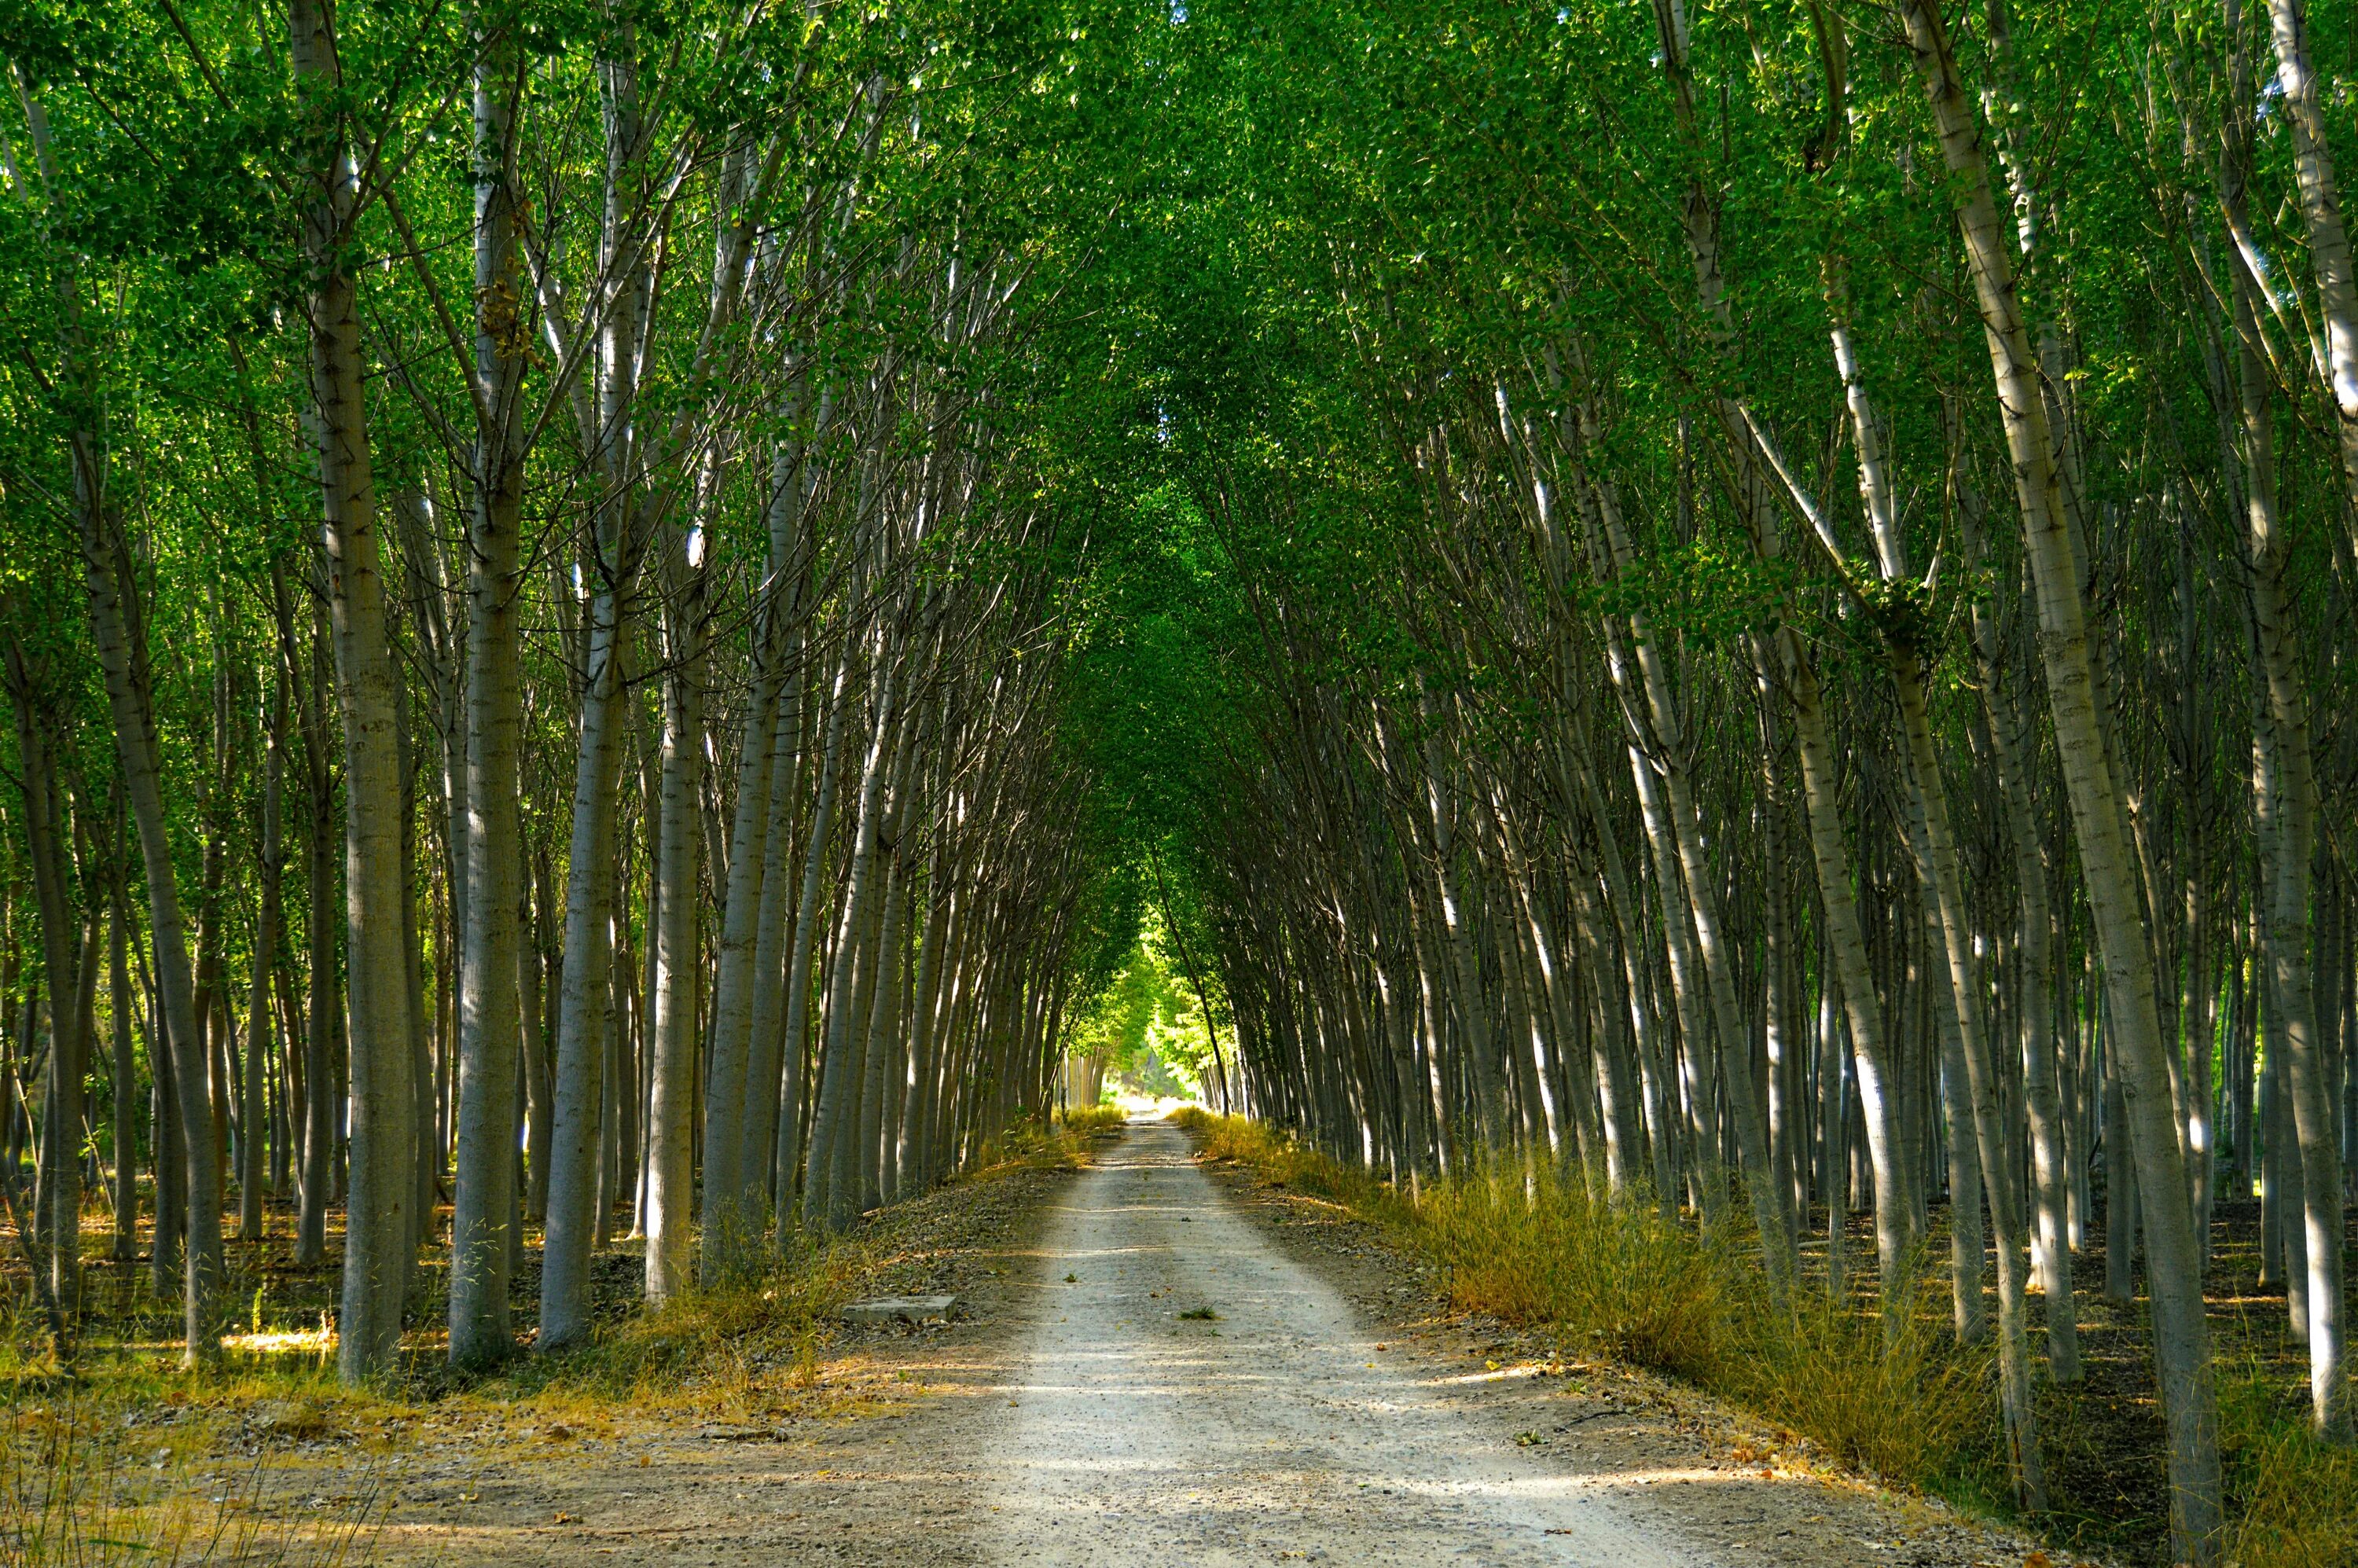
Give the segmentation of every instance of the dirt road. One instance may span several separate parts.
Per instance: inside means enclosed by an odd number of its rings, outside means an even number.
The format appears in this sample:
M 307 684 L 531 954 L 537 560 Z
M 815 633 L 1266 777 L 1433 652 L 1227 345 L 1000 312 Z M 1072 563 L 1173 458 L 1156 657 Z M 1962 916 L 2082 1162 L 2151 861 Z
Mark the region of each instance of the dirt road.
M 1039 1314 L 1020 1367 L 1007 1421 L 983 1462 L 983 1557 L 1007 1564 L 1240 1564 L 1300 1560 L 1369 1564 L 1614 1564 L 1628 1568 L 1709 1560 L 1676 1551 L 1647 1514 L 1466 1422 L 1325 1282 L 1273 1247 L 1195 1167 L 1184 1134 L 1164 1124 L 1140 1126 L 1076 1187 L 1050 1225 Z
M 514 1447 L 420 1467 L 414 1454 L 394 1461 L 398 1502 L 376 1555 L 513 1565 L 602 1561 L 671 1565 L 861 1564 L 880 1568 L 1216 1568 L 1281 1563 L 1724 1568 L 2005 1568 L 2023 1563 L 2029 1544 L 1926 1503 L 1810 1470 L 1774 1433 L 1660 1380 L 1578 1362 L 1486 1323 L 1444 1314 L 1412 1266 L 1334 1206 L 1198 1166 L 1180 1130 L 1136 1122 L 1085 1171 L 935 1195 L 946 1216 L 987 1196 L 998 1218 L 959 1221 L 960 1242 L 912 1239 L 924 1255 L 957 1260 L 936 1287 L 958 1290 L 969 1314 L 947 1329 L 855 1334 L 828 1352 L 827 1384 L 846 1395 L 838 1413 L 736 1431 L 657 1421 L 519 1463 Z

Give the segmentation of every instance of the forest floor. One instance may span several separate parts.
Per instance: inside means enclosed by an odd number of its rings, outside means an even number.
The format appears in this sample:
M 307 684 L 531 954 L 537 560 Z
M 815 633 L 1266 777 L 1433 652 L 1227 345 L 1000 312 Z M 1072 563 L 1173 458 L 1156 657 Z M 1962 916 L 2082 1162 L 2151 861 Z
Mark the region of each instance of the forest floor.
M 1563 1556 L 1531 1555 L 1530 1562 L 1801 1565 L 1868 1563 L 1915 1567 L 2062 1563 L 2026 1536 L 1817 1462 L 1798 1439 L 1672 1380 L 1598 1360 L 1565 1357 L 1549 1336 L 1446 1308 L 1440 1273 L 1380 1228 L 1330 1200 L 1267 1184 L 1240 1163 L 1204 1166 L 1207 1178 L 1262 1246 L 1284 1256 L 1347 1307 L 1375 1340 L 1392 1393 L 1444 1411 L 1470 1465 L 1495 1472 L 1489 1486 L 1510 1515 L 1565 1506 L 1624 1528 L 1601 1541 L 1585 1527 Z M 1480 1552 L 1473 1561 L 1517 1563 L 1524 1558 Z
M 1819 1465 L 1803 1443 L 1670 1380 L 1562 1355 L 1546 1336 L 1447 1310 L 1434 1267 L 1336 1203 L 1261 1183 L 1243 1165 L 1198 1162 L 1177 1128 L 1137 1123 L 1076 1173 L 1076 1140 L 877 1216 L 793 1311 L 744 1301 L 675 1325 L 633 1330 L 636 1258 L 620 1248 L 601 1260 L 600 1312 L 639 1359 L 543 1376 L 535 1362 L 475 1383 L 420 1371 L 373 1396 L 340 1395 L 324 1376 L 257 1375 L 189 1392 L 170 1378 L 85 1373 L 82 1394 L 19 1379 L 11 1399 L 16 1469 L 0 1476 L 0 1514 L 26 1518 L 25 1439 L 81 1403 L 104 1410 L 90 1463 L 107 1484 L 188 1498 L 179 1529 L 253 1562 L 773 1563 L 1487 1563 L 2038 1564 L 2030 1541 Z M 2159 1465 L 2139 1312 L 2093 1302 L 2102 1259 L 2080 1259 L 2090 1382 L 2046 1405 L 2050 1462 L 2084 1515 L 2048 1537 L 2135 1562 L 2158 1524 Z M 955 1320 L 922 1329 L 850 1329 L 832 1311 L 845 1294 L 956 1292 Z M 2223 1234 L 2218 1282 L 2243 1354 L 2281 1339 L 2244 1250 Z M 280 1264 L 254 1343 L 301 1338 L 301 1288 L 333 1285 Z
M 896 1219 L 897 1289 L 936 1284 L 962 1294 L 959 1320 L 944 1328 L 838 1331 L 805 1368 L 813 1400 L 720 1422 L 653 1411 L 556 1428 L 546 1412 L 425 1425 L 386 1453 L 322 1459 L 318 1487 L 378 1490 L 389 1503 L 368 1555 L 381 1561 L 719 1564 L 815 1561 L 855 1564 L 1376 1563 L 2021 1564 L 2030 1546 L 1942 1508 L 1816 1470 L 1767 1431 L 1659 1380 L 1552 1359 L 1481 1323 L 1442 1314 L 1429 1278 L 1333 1206 L 1255 1186 L 1238 1171 L 1207 1177 L 1175 1127 L 1136 1125 L 1079 1177 L 1033 1173 L 936 1195 Z
M 2168 1491 L 2164 1426 L 2156 1387 L 2143 1257 L 2136 1259 L 2134 1301 L 2112 1302 L 2102 1293 L 2106 1275 L 2105 1237 L 2100 1218 L 2071 1261 L 2083 1375 L 2077 1386 L 2041 1381 L 2038 1408 L 2051 1495 L 2044 1530 L 2050 1540 L 2114 1557 L 2136 1568 L 2166 1564 Z M 2205 1289 L 2220 1390 L 2231 1515 L 2250 1504 L 2255 1493 L 2304 1485 L 2301 1471 L 2270 1468 L 2270 1438 L 2304 1427 L 2308 1396 L 2306 1345 L 2290 1333 L 2284 1283 L 2261 1281 L 2259 1200 L 2224 1200 L 2214 1205 Z M 2319 1532 L 2313 1555 L 2295 1553 L 2294 1561 L 2332 1562 L 2352 1536 L 2358 1500 L 2345 1497 L 2331 1511 L 2286 1509 L 2288 1528 Z M 2347 1213 L 2344 1258 L 2358 1261 L 2358 1205 Z M 2033 1354 L 2044 1350 L 2043 1304 L 2032 1300 Z M 1873 1245 L 1864 1219 L 1853 1255 Z
M 334 1294 L 340 1238 L 331 1228 L 326 1266 L 297 1268 L 276 1231 L 266 1244 L 233 1244 L 233 1268 L 253 1299 L 254 1332 L 230 1336 L 222 1367 L 193 1379 L 177 1371 L 170 1302 L 152 1295 L 144 1262 L 100 1262 L 103 1233 L 91 1233 L 83 1355 L 69 1377 L 27 1349 L 42 1339 L 35 1320 L 9 1324 L 0 1399 L 0 1563 L 88 1564 L 163 1561 L 313 1568 L 352 1563 L 763 1563 L 819 1561 L 914 1564 L 938 1561 L 928 1518 L 941 1494 L 935 1444 L 961 1427 L 965 1405 L 995 1400 L 1003 1373 L 1003 1298 L 1033 1260 L 1029 1240 L 1096 1141 L 1062 1132 L 1025 1145 L 993 1168 L 872 1217 L 835 1251 L 778 1271 L 769 1281 L 641 1314 L 636 1243 L 622 1242 L 598 1257 L 593 1282 L 598 1344 L 557 1358 L 520 1357 L 492 1376 L 456 1378 L 441 1366 L 438 1326 L 410 1333 L 402 1370 L 383 1387 L 352 1393 L 334 1385 L 331 1342 L 316 1326 Z M 881 1333 L 844 1325 L 835 1308 L 857 1295 L 936 1292 L 959 1296 L 955 1322 Z M 511 1300 L 520 1325 L 532 1322 L 538 1260 L 528 1248 Z M 440 1270 L 423 1271 L 421 1321 L 438 1323 Z

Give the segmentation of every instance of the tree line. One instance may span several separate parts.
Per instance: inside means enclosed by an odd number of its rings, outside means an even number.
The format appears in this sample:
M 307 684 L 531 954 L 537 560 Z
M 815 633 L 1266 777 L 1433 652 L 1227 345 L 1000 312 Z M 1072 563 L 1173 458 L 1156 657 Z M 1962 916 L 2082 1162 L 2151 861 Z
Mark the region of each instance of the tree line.
M 1168 701 L 1226 714 L 1188 760 L 1148 766 L 1200 884 L 1253 1112 L 1406 1186 L 1500 1158 L 1560 1161 L 1603 1200 L 1654 1203 L 1755 1248 L 1773 1292 L 1791 1301 L 1814 1204 L 1833 1291 L 1870 1290 L 1895 1328 L 1942 1195 L 1957 1334 L 1994 1342 L 2014 1495 L 2032 1511 L 2048 1500 L 2033 1380 L 2081 1377 L 2074 1254 L 2102 1227 L 2106 1297 L 2148 1295 L 2170 1482 L 2171 1562 L 2214 1562 L 2223 1530 L 2218 1406 L 2203 1280 L 2220 1205 L 2259 1197 L 2264 1279 L 2283 1283 L 2320 1433 L 2350 1440 L 2344 1217 L 2358 1130 L 2358 885 L 2352 881 L 2349 610 L 2358 580 L 2358 326 L 2335 168 L 2347 166 L 2344 16 L 2309 23 L 2300 0 L 2013 15 L 2006 5 L 1688 8 L 1192 7 L 1185 100 L 1226 163 L 1171 242 L 1191 256 L 1202 293 L 1137 309 L 1140 341 L 1189 341 L 1164 385 L 1179 418 L 1178 529 L 1137 568 L 1144 611 L 1213 645 Z M 1872 1209 L 1873 1274 L 1844 1257 L 1844 1217 Z
M 290 7 L 271 16 L 174 5 L 11 12 L 0 485 L 15 795 L 3 801 L 10 1152 L 38 1149 L 29 1235 L 56 1237 L 103 1171 L 130 1238 L 141 1168 L 200 1352 L 218 1327 L 227 1199 L 250 1235 L 284 1195 L 308 1260 L 346 1214 L 341 1352 L 355 1377 L 393 1355 L 421 1257 L 448 1258 L 452 1355 L 503 1355 L 520 1237 L 545 1226 L 539 1346 L 582 1335 L 590 1254 L 640 1229 L 653 1301 L 934 1179 L 1092 1075 L 1146 922 L 1204 1032 L 1211 1093 L 1404 1184 L 1520 1160 L 1755 1249 L 1780 1302 L 1828 1284 L 1899 1323 L 1920 1249 L 1943 1234 L 1958 1334 L 1994 1344 L 2017 1500 L 2045 1500 L 2035 1381 L 2079 1377 L 2078 1252 L 2102 1228 L 2106 1296 L 2149 1299 L 2178 1562 L 2216 1559 L 2223 1498 L 2205 1269 L 2223 1212 L 2251 1204 L 2329 1438 L 2351 1432 L 2343 1238 L 2358 1118 L 2358 929 L 2346 622 L 2358 574 L 2358 302 L 2339 196 L 2353 15 L 2342 5 L 1090 5 L 708 9 Z M 1873 1261 L 1846 1256 L 1851 1213 L 1872 1214 Z M 66 1319 L 72 1249 L 44 1273 Z
M 215 1353 L 243 1249 L 286 1205 L 298 1268 L 324 1265 L 341 1214 L 339 1361 L 349 1380 L 392 1362 L 427 1259 L 447 1262 L 449 1357 L 480 1366 L 518 1346 L 511 1291 L 528 1229 L 542 1238 L 535 1347 L 561 1349 L 590 1332 L 592 1255 L 642 1235 L 646 1302 L 730 1278 L 962 1168 L 1049 1102 L 1065 1022 L 1107 915 L 1083 773 L 1058 732 L 1076 530 L 1038 432 L 1069 178 L 1052 132 L 1076 53 L 1055 15 L 793 6 L 359 5 L 294 0 L 280 13 L 217 5 L 10 7 L 0 425 L 0 642 L 14 725 L 0 833 L 6 1198 L 61 1351 L 80 1320 L 85 1188 L 107 1185 L 116 1260 L 147 1249 L 157 1292 L 180 1295 L 190 1358 Z

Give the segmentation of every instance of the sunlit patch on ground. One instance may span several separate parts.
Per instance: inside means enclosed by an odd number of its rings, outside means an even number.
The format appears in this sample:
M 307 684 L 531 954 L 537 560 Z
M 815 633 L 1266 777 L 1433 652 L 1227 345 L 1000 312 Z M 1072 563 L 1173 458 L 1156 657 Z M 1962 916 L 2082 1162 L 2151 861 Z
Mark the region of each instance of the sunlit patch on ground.
M 224 1351 L 260 1354 L 307 1352 L 323 1355 L 332 1354 L 338 1342 L 336 1333 L 329 1327 L 310 1330 L 285 1330 L 227 1336 L 222 1342 Z

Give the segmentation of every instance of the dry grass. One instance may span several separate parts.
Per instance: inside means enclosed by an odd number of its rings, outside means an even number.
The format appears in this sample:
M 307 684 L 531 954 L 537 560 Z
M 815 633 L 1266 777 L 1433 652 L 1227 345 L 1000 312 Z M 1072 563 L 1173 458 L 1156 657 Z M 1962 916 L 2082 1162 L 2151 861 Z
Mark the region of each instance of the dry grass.
M 178 1431 L 165 1444 L 126 1423 L 116 1411 L 75 1399 L 13 1409 L 0 1423 L 0 1562 L 32 1568 L 113 1568 L 119 1564 L 172 1565 L 232 1563 L 261 1568 L 327 1568 L 366 1558 L 365 1546 L 384 1511 L 378 1488 L 339 1501 L 299 1526 L 269 1519 L 265 1496 L 270 1479 L 265 1460 L 210 1454 Z
M 1934 1320 L 1918 1313 L 1902 1316 L 1896 1336 L 1887 1339 L 1880 1318 L 1851 1303 L 1833 1303 L 1821 1292 L 1807 1291 L 1790 1317 L 1768 1314 L 1764 1302 L 1729 1325 L 1721 1342 L 1719 1362 L 1705 1386 L 1770 1420 L 1807 1435 L 1840 1464 L 1896 1482 L 1985 1504 L 1991 1502 L 1998 1427 L 1994 1364 L 1982 1347 L 1960 1349 Z
M 911 1269 L 910 1232 L 930 1230 L 929 1221 L 960 1192 L 1019 1173 L 1076 1168 L 1083 1161 L 1096 1121 L 1080 1125 L 1021 1123 L 988 1148 L 977 1170 L 925 1196 L 878 1212 L 848 1236 L 820 1240 L 797 1238 L 783 1251 L 763 1248 L 764 1271 L 684 1294 L 657 1312 L 630 1312 L 600 1325 L 587 1346 L 561 1357 L 511 1362 L 495 1379 L 469 1390 L 477 1399 L 535 1396 L 546 1413 L 593 1415 L 602 1407 L 676 1411 L 699 1415 L 784 1413 L 808 1404 L 817 1394 L 817 1361 L 843 1303 L 858 1295 L 929 1288 Z
M 56 1367 L 38 1322 L 0 1310 L 0 1566 L 34 1568 L 232 1563 L 266 1568 L 319 1568 L 368 1560 L 386 1498 L 376 1480 L 392 1454 L 438 1445 L 531 1456 L 562 1437 L 697 1419 L 785 1420 L 877 1407 L 892 1395 L 835 1363 L 838 1307 L 852 1295 L 955 1287 L 1036 1189 L 1001 1178 L 1077 1166 L 1104 1118 L 1072 1124 L 1018 1127 L 997 1142 L 976 1171 L 933 1193 L 871 1216 L 848 1238 L 758 1250 L 759 1263 L 735 1281 L 685 1294 L 656 1313 L 636 1309 L 637 1260 L 620 1249 L 599 1259 L 597 1325 L 587 1345 L 557 1356 L 520 1356 L 486 1373 L 456 1374 L 443 1363 L 431 1294 L 422 1294 L 402 1366 L 369 1389 L 343 1390 L 334 1381 L 332 1337 L 274 1335 L 270 1349 L 233 1345 L 214 1367 L 183 1372 L 176 1345 L 147 1335 L 109 1343 L 93 1319 L 74 1368 Z M 522 1325 L 530 1323 L 528 1294 L 514 1303 Z
M 601 1326 L 588 1346 L 547 1362 L 546 1382 L 529 1362 L 511 1366 L 501 1380 L 510 1390 L 541 1392 L 598 1405 L 626 1404 L 637 1409 L 667 1407 L 684 1397 L 700 1403 L 719 1392 L 757 1384 L 774 1365 L 807 1359 L 820 1326 L 830 1319 L 877 1260 L 872 1248 L 860 1238 L 797 1246 L 784 1256 L 771 1252 L 767 1273 L 716 1289 L 687 1292 L 660 1310 L 633 1314 Z M 492 1384 L 473 1390 L 479 1397 L 503 1391 Z
M 2306 1399 L 2287 1400 L 2278 1383 L 2255 1369 L 2222 1379 L 2222 1443 L 2234 1512 L 2229 1559 L 2238 1568 L 2344 1568 L 2358 1561 L 2358 1449 L 2326 1445 L 2310 1434 Z
M 1887 1344 L 1877 1318 L 1856 1303 L 1805 1291 L 1787 1313 L 1773 1308 L 1755 1254 L 1739 1233 L 1707 1242 L 1645 1204 L 1593 1200 L 1576 1173 L 1500 1162 L 1425 1185 L 1414 1199 L 1260 1124 L 1189 1109 L 1173 1117 L 1196 1137 L 1206 1156 L 1244 1162 L 1270 1184 L 1333 1199 L 1380 1224 L 1445 1272 L 1447 1300 L 1455 1309 L 1547 1330 L 1588 1352 L 1680 1378 L 1806 1436 L 1837 1461 L 1907 1486 L 1939 1487 L 1970 1472 L 1996 1429 L 1989 1368 L 1984 1357 L 1953 1351 L 1934 1327 L 1913 1319 Z
M 1597 1354 L 1707 1384 L 1718 1371 L 1731 1330 L 1732 1281 L 1727 1266 L 1687 1232 L 1648 1209 L 1592 1202 L 1577 1182 L 1502 1166 L 1428 1185 L 1409 1211 L 1419 1247 L 1447 1268 L 1452 1304 L 1515 1324 L 1547 1324 Z
M 1344 1165 L 1259 1122 L 1245 1118 L 1217 1116 L 1196 1106 L 1184 1106 L 1166 1119 L 1193 1134 L 1204 1157 L 1249 1163 L 1267 1184 L 1325 1197 L 1371 1212 L 1390 1203 L 1390 1189 L 1362 1170 Z M 1405 1218 L 1405 1208 L 1384 1212 L 1386 1218 Z
M 1425 1186 L 1413 1201 L 1362 1171 L 1347 1168 L 1265 1126 L 1188 1108 L 1172 1118 L 1194 1133 L 1205 1156 L 1247 1163 L 1268 1184 L 1342 1202 L 1444 1269 L 1452 1307 L 1550 1331 L 1596 1353 L 1678 1377 L 1807 1437 L 1833 1460 L 1881 1477 L 2000 1510 L 2005 1508 L 1993 1369 L 1987 1350 L 1955 1348 L 1945 1322 L 1946 1288 L 1922 1274 L 1892 1337 L 1866 1303 L 1804 1287 L 1790 1314 L 1773 1310 L 1749 1238 L 1738 1233 L 1708 1244 L 1685 1226 L 1662 1221 L 1649 1203 L 1602 1204 L 1559 1173 L 1499 1164 Z M 2358 1449 L 2325 1445 L 2309 1433 L 2305 1390 L 2287 1386 L 2282 1367 L 2222 1367 L 2222 1445 L 2227 1471 L 2231 1525 L 2227 1561 L 2237 1568 L 2346 1568 L 2358 1562 Z M 2073 1400 L 2048 1401 L 2064 1423 L 2052 1437 L 2068 1445 Z
M 1073 1107 L 1057 1113 L 1056 1124 L 1063 1131 L 1087 1137 L 1119 1130 L 1126 1122 L 1126 1113 L 1118 1106 L 1107 1104 L 1090 1107 Z

